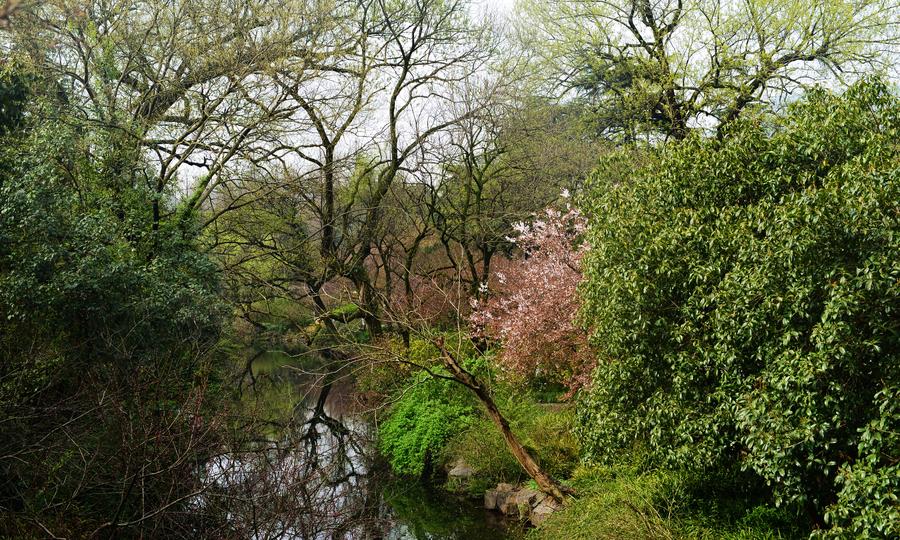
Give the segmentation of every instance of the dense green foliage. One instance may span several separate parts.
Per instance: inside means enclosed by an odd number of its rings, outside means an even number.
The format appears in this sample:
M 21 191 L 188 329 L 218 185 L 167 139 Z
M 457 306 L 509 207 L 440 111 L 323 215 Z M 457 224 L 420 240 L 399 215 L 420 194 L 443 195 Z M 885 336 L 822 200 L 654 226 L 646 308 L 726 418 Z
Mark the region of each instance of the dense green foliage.
M 732 475 L 716 476 L 687 474 L 650 468 L 630 454 L 624 461 L 605 466 L 594 465 L 579 467 L 572 476 L 571 484 L 580 495 L 528 536 L 532 539 L 577 539 L 592 540 L 630 538 L 656 539 L 757 540 L 802 538 L 808 535 L 790 512 L 769 507 L 759 493 L 746 492 L 739 476 Z
M 900 101 L 882 83 L 870 81 L 856 85 L 841 96 L 815 90 L 781 117 L 747 118 L 732 126 L 721 140 L 695 138 L 662 150 L 660 157 L 630 177 L 610 185 L 599 171 L 583 204 L 592 221 L 585 270 L 583 317 L 602 356 L 591 389 L 581 402 L 580 431 L 588 456 L 607 460 L 639 441 L 647 447 L 654 462 L 694 470 L 713 470 L 739 463 L 770 485 L 776 502 L 804 505 L 811 515 L 828 518 L 836 534 L 864 534 L 889 537 L 898 535 L 897 410 L 892 401 L 900 382 Z
M 436 362 L 438 351 L 431 343 L 416 337 L 405 352 L 411 362 L 429 367 L 430 373 L 420 370 L 405 374 L 396 372 L 393 380 L 382 375 L 369 378 L 366 383 L 394 389 L 395 397 L 384 420 L 379 426 L 379 446 L 395 472 L 413 476 L 432 475 L 442 467 L 451 466 L 460 460 L 474 470 L 474 480 L 460 487 L 475 492 L 498 482 L 517 482 L 527 479 L 524 470 L 509 451 L 505 439 L 468 388 L 458 382 L 446 379 L 448 375 Z M 493 398 L 511 427 L 523 444 L 549 473 L 563 478 L 570 474 L 579 458 L 578 441 L 571 432 L 573 420 L 571 409 L 561 404 L 541 404 L 527 391 L 518 386 L 496 380 L 496 366 L 493 354 L 480 355 L 465 336 L 446 334 L 450 340 L 461 345 L 460 355 L 465 358 L 464 366 L 491 387 Z
M 4 135 L 19 126 L 23 118 L 25 105 L 27 100 L 28 90 L 27 77 L 19 70 L 4 66 L 0 70 L 0 135 Z
M 0 295 L 7 324 L 43 325 L 56 338 L 78 345 L 85 353 L 98 356 L 132 354 L 150 349 L 166 349 L 188 337 L 202 334 L 216 328 L 215 265 L 192 249 L 180 230 L 152 230 L 147 195 L 138 185 L 121 185 L 129 179 L 103 177 L 105 172 L 73 155 L 60 155 L 59 149 L 77 147 L 79 143 L 69 131 L 47 124 L 29 135 L 22 145 L 11 144 L 5 149 L 0 222 Z M 74 161 L 74 170 L 61 170 L 61 162 Z M 113 189 L 119 192 L 116 198 L 110 196 Z M 121 336 L 109 343 L 113 335 Z
M 835 526 L 824 536 L 837 537 L 862 537 L 878 535 L 896 537 L 900 532 L 900 503 L 897 498 L 900 491 L 900 462 L 896 458 L 900 444 L 900 397 L 895 387 L 877 396 L 880 407 L 879 415 L 861 430 L 858 447 L 858 461 L 843 468 L 836 480 L 840 488 L 837 503 L 827 509 L 826 519 Z
M 206 444 L 216 444 L 212 433 L 200 429 L 213 401 L 209 378 L 208 350 L 217 340 L 222 315 L 216 266 L 191 246 L 190 235 L 179 227 L 154 226 L 142 161 L 114 146 L 106 133 L 57 121 L 61 105 L 35 97 L 25 101 L 18 92 L 0 91 L 6 132 L 0 140 L 0 418 L 0 504 L 7 516 L 0 524 L 0 533 L 19 535 L 34 529 L 35 519 L 58 533 L 82 537 L 107 522 L 130 522 L 191 492 L 198 480 L 193 472 Z M 171 514 L 161 511 L 139 524 L 169 530 Z
M 438 465 L 442 449 L 449 439 L 460 432 L 474 420 L 475 411 L 473 399 L 458 390 L 456 382 L 440 379 L 433 379 L 429 374 L 419 373 L 410 382 L 411 386 L 393 406 L 390 415 L 379 427 L 379 437 L 380 449 L 388 459 L 394 471 L 400 474 L 418 476 L 434 472 L 434 467 Z

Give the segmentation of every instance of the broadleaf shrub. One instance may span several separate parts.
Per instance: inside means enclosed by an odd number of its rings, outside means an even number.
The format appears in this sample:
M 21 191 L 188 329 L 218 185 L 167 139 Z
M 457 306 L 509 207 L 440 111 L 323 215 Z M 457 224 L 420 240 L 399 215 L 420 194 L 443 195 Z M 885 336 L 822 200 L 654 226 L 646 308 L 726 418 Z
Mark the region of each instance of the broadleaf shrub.
M 883 82 L 868 80 L 839 95 L 816 89 L 781 116 L 749 118 L 734 124 L 720 141 L 695 137 L 668 148 L 629 178 L 606 183 L 599 169 L 581 206 L 591 221 L 587 237 L 591 247 L 584 259 L 583 320 L 601 357 L 590 389 L 580 400 L 579 433 L 589 456 L 603 460 L 640 442 L 661 465 L 703 470 L 740 464 L 768 483 L 777 502 L 796 504 L 857 534 L 885 537 L 897 515 L 895 469 L 900 451 L 896 437 L 897 408 L 885 404 L 900 384 L 900 101 Z

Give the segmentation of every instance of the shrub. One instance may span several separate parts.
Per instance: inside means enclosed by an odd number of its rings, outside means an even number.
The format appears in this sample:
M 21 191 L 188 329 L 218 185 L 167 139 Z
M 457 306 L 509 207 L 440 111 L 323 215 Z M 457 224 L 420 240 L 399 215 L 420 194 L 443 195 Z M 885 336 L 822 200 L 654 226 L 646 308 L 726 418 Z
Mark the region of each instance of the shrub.
M 392 407 L 387 418 L 379 427 L 379 447 L 396 473 L 411 476 L 421 476 L 429 473 L 439 460 L 446 442 L 471 424 L 476 418 L 475 404 L 465 389 L 455 382 L 432 378 L 428 373 L 420 372 L 411 377 L 408 386 L 401 391 L 399 399 Z
M 825 516 L 827 521 L 833 524 L 833 529 L 823 532 L 822 536 L 832 538 L 861 537 L 871 536 L 890 538 L 900 537 L 900 465 L 897 452 L 900 447 L 900 393 L 895 387 L 879 393 L 876 397 L 880 404 L 880 415 L 861 430 L 858 448 L 858 460 L 854 463 L 844 465 L 838 474 L 837 482 L 841 487 L 837 502 L 830 506 Z
M 587 239 L 592 246 L 584 261 L 583 317 L 604 360 L 595 371 L 592 389 L 580 403 L 579 430 L 589 456 L 605 459 L 641 440 L 655 462 L 702 471 L 740 463 L 769 483 L 777 501 L 805 504 L 811 513 L 827 516 L 859 533 L 881 536 L 896 519 L 896 500 L 890 498 L 899 445 L 887 434 L 897 421 L 897 409 L 885 404 L 900 384 L 900 146 L 900 101 L 879 81 L 864 81 L 839 96 L 818 89 L 780 118 L 746 120 L 734 125 L 722 140 L 694 138 L 668 149 L 632 178 L 610 186 L 597 176 L 583 206 L 592 220 Z
M 525 473 L 511 452 L 499 431 L 489 418 L 479 417 L 448 444 L 444 451 L 445 461 L 452 463 L 459 458 L 474 469 L 476 482 L 470 487 L 473 492 L 490 487 L 498 482 L 517 483 L 525 477 Z M 527 446 L 528 442 L 522 441 Z

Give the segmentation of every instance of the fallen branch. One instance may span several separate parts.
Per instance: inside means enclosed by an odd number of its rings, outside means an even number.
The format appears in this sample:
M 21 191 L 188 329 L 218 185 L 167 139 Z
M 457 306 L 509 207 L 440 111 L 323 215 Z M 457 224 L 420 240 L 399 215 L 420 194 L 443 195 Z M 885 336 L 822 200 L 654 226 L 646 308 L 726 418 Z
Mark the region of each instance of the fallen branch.
M 518 439 L 487 390 L 471 373 L 466 370 L 446 348 L 443 338 L 439 338 L 433 341 L 440 351 L 443 363 L 455 380 L 472 390 L 488 412 L 488 415 L 501 432 L 512 454 L 527 473 L 537 484 L 541 490 L 559 503 L 563 503 L 566 496 L 574 494 L 573 490 L 561 484 L 554 478 L 542 469 L 538 463 Z

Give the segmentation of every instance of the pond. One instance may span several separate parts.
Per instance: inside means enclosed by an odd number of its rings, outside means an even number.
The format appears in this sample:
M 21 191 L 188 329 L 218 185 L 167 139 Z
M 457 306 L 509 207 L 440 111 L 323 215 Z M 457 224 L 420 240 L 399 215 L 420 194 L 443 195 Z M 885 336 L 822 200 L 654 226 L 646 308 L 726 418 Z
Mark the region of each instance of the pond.
M 267 352 L 254 354 L 245 378 L 250 380 L 241 393 L 247 404 L 277 416 L 291 418 L 287 424 L 272 426 L 269 451 L 243 456 L 225 455 L 208 464 L 206 473 L 223 487 L 250 486 L 245 489 L 252 493 L 253 509 L 229 510 L 229 517 L 252 538 L 317 539 L 457 540 L 472 539 L 497 540 L 523 538 L 521 526 L 483 508 L 479 500 L 460 497 L 425 483 L 392 477 L 377 457 L 372 424 L 355 399 L 352 383 L 346 377 L 333 373 L 326 378 L 304 369 L 302 359 L 282 353 Z M 293 510 L 277 516 L 272 514 L 279 507 Z

